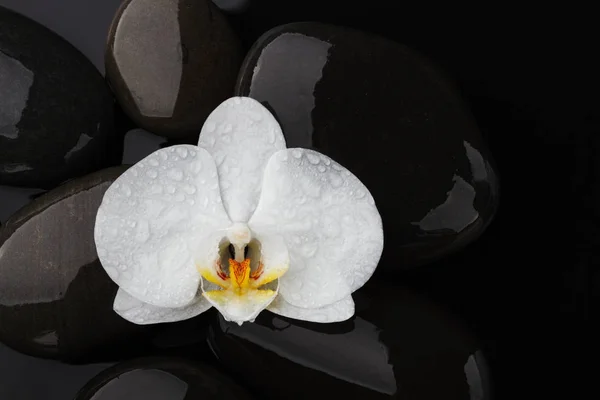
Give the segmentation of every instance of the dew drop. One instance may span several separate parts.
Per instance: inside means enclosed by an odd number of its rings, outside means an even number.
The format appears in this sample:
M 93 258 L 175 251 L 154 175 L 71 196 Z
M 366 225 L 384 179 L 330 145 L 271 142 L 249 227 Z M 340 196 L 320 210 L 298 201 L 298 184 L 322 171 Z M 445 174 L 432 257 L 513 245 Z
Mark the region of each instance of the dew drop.
M 157 170 L 151 169 L 147 171 L 146 174 L 149 178 L 153 179 L 157 178 L 158 174 Z
M 338 174 L 332 173 L 330 174 L 329 175 L 329 180 L 332 186 L 336 188 L 341 186 L 343 182 L 341 178 Z
M 310 152 L 307 152 L 306 154 L 307 158 L 311 164 L 316 165 L 320 163 L 320 158 L 316 155 Z
M 172 194 L 174 194 L 176 190 L 175 186 L 171 185 L 168 185 L 166 188 L 167 193 Z
M 192 195 L 192 194 L 196 193 L 197 190 L 195 186 L 190 185 L 186 185 L 184 188 L 184 191 L 188 194 Z
M 233 128 L 232 124 L 228 123 L 224 126 L 223 133 L 230 133 L 233 129 Z M 228 137 L 230 142 L 231 139 L 231 138 L 227 136 L 222 136 L 223 140 L 225 141 L 225 138 Z M 228 143 L 230 143 L 229 142 L 225 142 Z
M 168 175 L 170 179 L 177 181 L 181 181 L 183 178 L 183 173 L 180 169 L 176 168 L 172 168 L 174 169 L 169 170 Z
M 175 197 L 175 200 L 179 202 L 183 202 L 185 199 L 185 195 L 182 193 L 177 193 Z
M 149 165 L 156 167 L 160 164 L 158 160 L 154 158 L 153 158 L 148 161 Z
M 180 157 L 184 159 L 187 158 L 188 154 L 188 152 L 187 148 L 183 147 L 178 147 L 177 149 L 177 153 L 178 153 Z
M 298 159 L 302 157 L 302 151 L 299 149 L 293 149 L 292 151 L 292 155 L 296 158 Z
M 323 165 L 319 165 L 318 167 L 318 171 L 322 173 L 326 172 L 327 168 Z

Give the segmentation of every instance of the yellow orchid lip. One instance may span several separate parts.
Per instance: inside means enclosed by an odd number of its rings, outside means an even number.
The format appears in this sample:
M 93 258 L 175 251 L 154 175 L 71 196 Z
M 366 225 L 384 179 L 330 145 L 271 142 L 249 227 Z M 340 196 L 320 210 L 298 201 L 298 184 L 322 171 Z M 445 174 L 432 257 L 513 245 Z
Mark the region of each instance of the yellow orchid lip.
M 225 274 L 219 261 L 218 260 L 214 269 L 198 267 L 198 271 L 204 279 L 222 288 L 223 290 L 206 291 L 205 294 L 216 292 L 230 291 L 240 296 L 244 295 L 253 290 L 264 290 L 259 288 L 279 278 L 286 271 L 283 269 L 275 269 L 268 273 L 264 273 L 264 266 L 261 261 L 255 271 L 251 271 L 251 259 L 247 258 L 240 262 L 230 258 L 229 261 L 229 275 Z

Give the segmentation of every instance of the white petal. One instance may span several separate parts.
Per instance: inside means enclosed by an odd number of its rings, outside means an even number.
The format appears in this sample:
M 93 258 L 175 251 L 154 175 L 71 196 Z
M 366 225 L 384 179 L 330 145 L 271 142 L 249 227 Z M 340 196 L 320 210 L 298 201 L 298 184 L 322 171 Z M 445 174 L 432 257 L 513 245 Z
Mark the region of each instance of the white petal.
M 304 308 L 317 308 L 337 302 L 359 288 L 369 279 L 377 265 L 383 249 L 383 232 L 381 219 L 369 190 L 352 173 L 329 158 L 315 151 L 302 149 L 288 149 L 277 153 L 271 158 L 265 170 L 262 192 L 259 204 L 248 225 L 253 230 L 278 234 L 284 238 L 290 255 L 290 270 L 280 278 L 280 293 L 289 304 Z
M 355 309 L 352 297 L 348 296 L 337 302 L 323 307 L 312 309 L 302 308 L 294 306 L 284 300 L 282 296 L 278 296 L 267 308 L 271 312 L 287 317 L 300 320 L 323 323 L 339 322 L 344 321 L 352 317 Z
M 132 167 L 117 179 L 106 192 L 96 218 L 95 241 L 100 261 L 111 278 L 127 293 L 144 302 L 161 307 L 183 307 L 193 302 L 198 290 L 200 277 L 194 262 L 213 255 L 201 251 L 201 246 L 208 247 L 207 238 L 214 238 L 217 232 L 226 228 L 230 223 L 221 202 L 216 167 L 208 152 L 195 146 L 181 145 L 159 150 Z
M 141 325 L 174 322 L 188 319 L 196 316 L 213 307 L 203 296 L 199 296 L 189 305 L 179 308 L 168 308 L 155 306 L 142 302 L 131 296 L 120 288 L 115 298 L 113 308 L 123 318 L 133 323 Z
M 285 141 L 280 126 L 270 112 L 256 100 L 244 97 L 235 97 L 227 100 L 217 107 L 208 117 L 201 131 L 198 145 L 208 150 L 215 160 L 218 169 L 222 196 L 225 208 L 233 222 L 247 222 L 255 209 L 259 198 L 264 168 L 270 157 L 277 151 L 285 148 Z

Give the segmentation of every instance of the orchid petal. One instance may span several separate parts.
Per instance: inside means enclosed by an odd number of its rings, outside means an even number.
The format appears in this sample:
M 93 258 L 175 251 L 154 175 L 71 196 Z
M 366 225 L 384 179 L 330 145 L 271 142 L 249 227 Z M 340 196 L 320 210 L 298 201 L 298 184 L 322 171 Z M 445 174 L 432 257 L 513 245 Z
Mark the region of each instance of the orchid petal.
M 317 308 L 332 304 L 343 299 L 362 286 L 370 277 L 378 264 L 383 248 L 383 232 L 381 219 L 371 195 L 366 187 L 349 171 L 329 158 L 315 151 L 302 149 L 287 149 L 275 153 L 266 166 L 260 200 L 255 212 L 248 224 L 253 231 L 270 231 L 284 238 L 290 257 L 290 270 L 280 278 L 280 294 L 289 304 L 302 308 Z
M 280 126 L 270 112 L 256 100 L 244 97 L 234 97 L 227 100 L 217 107 L 208 117 L 201 131 L 198 146 L 206 149 L 213 157 L 217 165 L 224 207 L 233 222 L 247 222 L 256 207 L 260 193 L 264 169 L 269 159 L 276 151 L 285 149 L 285 141 Z
M 347 296 L 339 301 L 327 306 L 312 309 L 296 307 L 287 302 L 282 296 L 278 296 L 266 309 L 276 314 L 294 319 L 322 323 L 340 322 L 351 318 L 354 314 L 355 307 L 354 302 L 351 296 Z
M 202 258 L 211 255 L 203 253 L 201 247 L 215 237 L 215 232 L 223 231 L 231 224 L 221 202 L 216 166 L 210 155 L 206 150 L 194 146 L 182 145 L 159 150 L 142 160 L 119 177 L 106 192 L 98 212 L 95 227 L 95 240 L 100 261 L 110 277 L 127 293 L 145 303 L 160 307 L 184 307 L 191 304 L 197 296 L 200 278 L 196 265 Z
M 193 302 L 186 306 L 179 308 L 169 308 L 154 306 L 143 302 L 133 297 L 120 288 L 115 298 L 113 308 L 121 317 L 133 323 L 140 325 L 175 322 L 192 318 L 204 312 L 213 306 L 202 296 L 195 298 Z

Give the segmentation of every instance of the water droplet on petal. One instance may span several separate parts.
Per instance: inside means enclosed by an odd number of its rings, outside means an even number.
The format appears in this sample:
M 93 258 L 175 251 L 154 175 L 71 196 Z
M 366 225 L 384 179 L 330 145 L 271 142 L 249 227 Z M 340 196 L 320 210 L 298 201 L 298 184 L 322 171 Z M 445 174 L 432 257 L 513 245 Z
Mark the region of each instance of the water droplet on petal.
M 147 171 L 146 174 L 149 178 L 153 179 L 157 178 L 158 174 L 157 170 L 151 169 Z
M 298 149 L 293 149 L 292 151 L 292 155 L 296 158 L 298 159 L 302 157 L 302 150 Z
M 177 181 L 181 181 L 183 178 L 183 173 L 180 169 L 176 168 L 172 168 L 174 169 L 169 170 L 168 175 L 170 179 Z
M 319 165 L 318 167 L 318 171 L 322 173 L 326 172 L 327 168 L 323 165 Z
M 320 158 L 316 155 L 314 153 L 308 152 L 307 151 L 306 156 L 307 158 L 311 164 L 316 165 L 320 163 Z
M 148 161 L 149 165 L 156 167 L 159 166 L 159 161 L 157 159 L 153 158 L 152 158 Z
M 336 188 L 341 186 L 343 182 L 341 178 L 338 174 L 332 173 L 330 174 L 329 175 L 329 180 L 332 186 Z
M 180 157 L 184 159 L 188 156 L 188 152 L 187 148 L 183 147 L 179 147 L 178 146 L 177 151 Z

